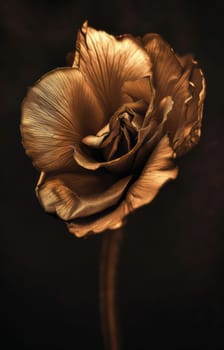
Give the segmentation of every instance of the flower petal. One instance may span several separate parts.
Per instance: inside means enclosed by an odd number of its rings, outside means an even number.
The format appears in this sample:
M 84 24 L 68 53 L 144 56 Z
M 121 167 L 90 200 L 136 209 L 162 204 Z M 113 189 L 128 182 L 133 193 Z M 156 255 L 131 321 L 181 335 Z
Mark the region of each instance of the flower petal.
M 189 83 L 190 76 L 194 65 L 195 64 L 191 61 L 187 67 L 186 67 L 177 83 L 173 87 L 172 92 L 171 92 L 174 103 L 172 111 L 169 115 L 167 122 L 167 127 L 169 135 L 171 142 L 174 138 L 177 131 L 178 132 L 186 122 L 186 112 L 189 104 L 192 98 L 192 90 Z
M 87 22 L 85 22 L 82 27 L 78 35 L 76 46 L 75 60 L 73 66 L 78 67 L 85 77 L 104 107 L 105 112 L 109 118 L 123 102 L 122 97 L 122 86 L 126 80 L 136 80 L 148 77 L 151 73 L 151 63 L 148 55 L 145 50 L 141 47 L 135 39 L 130 36 L 121 36 L 117 38 L 102 31 L 98 31 L 88 26 Z
M 101 110 L 98 105 L 95 97 L 80 73 L 77 69 L 71 68 L 64 68 L 52 71 L 40 79 L 29 91 L 23 103 L 22 110 L 21 133 L 22 133 L 23 143 L 27 153 L 32 159 L 35 167 L 46 172 L 61 169 L 71 169 L 74 165 L 74 160 L 72 156 L 74 145 L 80 142 L 83 136 L 97 132 L 104 124 L 104 117 Z
M 106 213 L 102 213 L 100 217 L 96 217 L 85 219 L 77 220 L 68 224 L 68 228 L 70 232 L 79 237 L 85 236 L 89 233 L 98 233 L 108 229 L 114 229 L 120 227 L 125 217 L 134 210 L 151 202 L 155 197 L 160 189 L 168 180 L 177 178 L 177 169 L 172 162 L 173 152 L 168 137 L 164 136 L 151 155 L 142 172 L 138 179 L 131 185 L 127 192 L 125 199 L 113 210 L 112 209 Z
M 89 154 L 88 154 L 86 149 L 82 145 L 78 145 L 74 148 L 74 152 L 73 156 L 77 164 L 85 169 L 94 171 L 101 168 L 104 168 L 114 173 L 119 173 L 117 174 L 126 173 L 131 170 L 136 153 L 139 149 L 144 141 L 148 136 L 154 126 L 151 122 L 147 127 L 141 128 L 138 132 L 137 141 L 133 148 L 130 149 L 130 151 L 121 156 L 111 160 L 107 161 L 99 161 L 97 160 Z
M 177 131 L 174 137 L 173 143 L 175 151 L 178 157 L 181 156 L 187 152 L 198 143 L 200 137 L 202 121 L 203 105 L 205 97 L 205 92 L 206 88 L 205 81 L 202 71 L 198 68 L 196 66 L 193 70 L 191 77 L 191 82 L 193 89 L 192 98 L 187 105 L 185 122 Z
M 78 146 L 74 149 L 74 153 L 73 156 L 78 165 L 86 169 L 95 171 L 96 170 L 101 168 L 105 168 L 110 171 L 116 173 L 126 173 L 130 168 L 132 164 L 135 154 L 135 153 L 140 146 L 139 144 L 136 144 L 129 152 L 119 157 L 112 160 L 106 161 L 98 161 L 90 155 L 85 152 L 83 147 Z
M 171 97 L 167 96 L 168 97 L 163 98 L 160 103 L 156 111 L 154 112 L 156 113 L 154 117 L 150 120 L 151 124 L 154 124 L 151 129 L 150 132 L 147 137 L 147 141 L 141 146 L 136 156 L 134 164 L 134 168 L 144 165 L 144 164 L 148 157 L 154 146 L 158 144 L 159 141 L 162 137 L 163 136 L 166 129 L 165 125 L 166 125 L 168 115 L 172 109 L 173 105 L 173 101 Z
M 139 100 L 143 100 L 149 103 L 150 99 L 153 98 L 153 91 L 152 84 L 150 78 L 145 78 L 137 80 L 133 81 L 127 81 L 123 84 L 122 91 L 132 98 L 134 101 Z
M 97 138 L 90 137 L 83 138 L 83 143 L 91 147 L 92 145 L 98 148 L 109 146 L 109 150 L 105 148 L 104 151 L 104 160 L 100 157 L 97 159 L 89 149 L 82 145 L 77 145 L 74 149 L 74 158 L 76 163 L 82 167 L 89 170 L 96 170 L 103 167 L 112 172 L 117 173 L 126 173 L 131 169 L 136 153 L 144 141 L 155 128 L 158 124 L 156 120 L 151 119 L 145 127 L 141 127 L 141 122 L 138 129 L 137 124 L 140 120 L 136 114 L 136 111 L 139 112 L 147 111 L 147 104 L 142 100 L 124 104 L 116 112 L 110 120 L 109 127 L 110 133 L 105 140 L 99 138 L 99 133 L 97 134 Z M 125 147 L 121 147 L 122 151 L 117 153 L 113 159 L 108 159 L 113 142 L 115 142 L 112 153 L 116 152 L 119 142 L 124 140 L 126 135 L 120 136 L 120 124 L 117 119 L 122 118 L 126 126 L 130 131 L 135 133 L 135 139 L 132 148 L 125 149 Z M 132 115 L 134 121 L 129 123 L 128 112 Z M 108 132 L 107 124 L 105 127 Z M 141 121 L 144 121 L 143 117 Z M 130 130 L 131 127 L 134 130 Z
M 156 95 L 155 108 L 160 103 L 161 99 L 168 95 L 172 97 L 174 104 L 172 111 L 169 115 L 167 123 L 168 131 L 171 141 L 176 131 L 184 121 L 186 110 L 186 103 L 191 97 L 191 91 L 189 85 L 189 79 L 193 65 L 192 57 L 188 55 L 186 59 L 178 59 L 173 50 L 158 34 L 148 34 L 143 37 L 143 41 L 145 48 L 149 54 L 152 61 L 153 69 L 153 80 L 155 87 Z
M 187 114 L 187 122 L 193 122 L 197 119 L 200 123 L 202 119 L 203 108 L 203 104 L 205 97 L 205 92 L 206 88 L 205 79 L 202 70 L 196 67 L 195 67 L 192 72 L 190 80 L 194 88 L 192 94 L 192 99 L 188 105 Z
M 39 199 L 46 212 L 55 213 L 62 219 L 67 221 L 77 218 L 81 218 L 98 213 L 116 204 L 120 200 L 131 177 L 129 176 L 121 179 L 115 182 L 115 179 L 106 174 L 85 174 L 63 173 L 63 174 L 52 176 L 47 176 L 43 182 L 38 184 L 36 191 Z
M 156 100 L 155 105 L 158 105 L 160 99 L 164 94 L 172 96 L 174 103 L 172 110 L 167 119 L 167 130 L 172 144 L 178 156 L 187 152 L 198 141 L 200 134 L 199 130 L 201 125 L 198 121 L 202 116 L 202 110 L 205 93 L 205 85 L 202 72 L 197 67 L 197 62 L 193 60 L 192 55 L 186 55 L 182 57 L 176 55 L 168 44 L 157 34 L 147 34 L 143 39 L 144 45 L 152 60 L 153 68 L 153 77 L 156 90 Z M 199 98 L 200 90 L 202 96 Z
M 173 162 L 173 157 L 174 155 L 172 147 L 170 146 L 170 142 L 167 136 L 164 136 L 159 143 L 152 153 L 149 159 L 144 168 L 142 173 L 138 179 L 130 188 L 128 192 L 126 200 L 130 206 L 133 210 L 152 201 L 152 200 L 156 195 L 163 184 L 164 185 L 168 180 L 177 178 L 178 171 Z
M 193 61 L 196 63 L 196 61 L 194 61 L 194 59 L 192 55 L 193 54 L 187 54 L 183 56 L 181 56 L 176 53 L 175 55 L 180 63 L 183 69 L 185 69 L 185 68 L 190 66 L 188 65 L 191 65 Z
M 149 55 L 152 62 L 153 80 L 154 86 L 156 90 L 156 97 L 159 102 L 163 97 L 170 95 L 172 96 L 172 88 L 182 75 L 182 67 L 171 47 L 166 43 L 160 35 L 152 33 L 148 33 L 143 38 L 143 44 L 145 48 Z

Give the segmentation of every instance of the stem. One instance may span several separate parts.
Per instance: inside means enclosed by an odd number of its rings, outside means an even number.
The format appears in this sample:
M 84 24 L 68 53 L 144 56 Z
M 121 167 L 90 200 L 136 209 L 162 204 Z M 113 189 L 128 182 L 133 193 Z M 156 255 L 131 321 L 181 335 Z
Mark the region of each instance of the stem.
M 117 311 L 116 306 L 116 297 L 115 293 L 116 289 L 116 279 L 117 265 L 119 256 L 119 252 L 120 244 L 122 236 L 122 229 L 118 229 L 115 231 L 109 231 L 104 233 L 100 265 L 100 304 L 101 324 L 104 341 L 105 349 L 108 350 L 121 350 L 121 346 L 120 342 Z

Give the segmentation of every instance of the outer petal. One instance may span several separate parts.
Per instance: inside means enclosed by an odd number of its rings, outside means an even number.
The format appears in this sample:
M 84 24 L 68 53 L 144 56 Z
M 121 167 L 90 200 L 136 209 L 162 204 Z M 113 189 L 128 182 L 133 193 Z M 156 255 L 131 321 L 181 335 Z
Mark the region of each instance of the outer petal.
M 159 102 L 163 97 L 170 95 L 172 96 L 172 90 L 176 83 L 182 75 L 182 67 L 171 47 L 164 41 L 160 35 L 152 33 L 145 35 L 142 40 L 145 48 L 149 55 L 152 62 L 153 80 L 154 85 L 156 90 L 156 98 Z
M 203 105 L 205 97 L 205 80 L 202 71 L 198 68 L 196 66 L 192 73 L 191 78 L 192 89 L 193 91 L 191 100 L 187 103 L 185 123 L 178 129 L 174 137 L 173 146 L 178 157 L 181 156 L 187 152 L 198 143 L 201 133 L 202 117 L 203 109 Z
M 123 178 L 116 182 L 111 176 L 104 174 L 83 174 L 66 173 L 53 176 L 48 176 L 42 183 L 38 185 L 36 191 L 40 201 L 45 210 L 50 213 L 56 213 L 62 220 L 71 220 L 76 218 L 85 217 L 100 212 L 117 203 L 123 194 L 127 185 L 130 180 L 130 176 Z
M 148 55 L 144 49 L 140 46 L 136 40 L 129 36 L 123 36 L 116 38 L 103 31 L 98 31 L 88 26 L 86 21 L 78 34 L 76 46 L 76 52 L 73 66 L 78 67 L 85 76 L 90 85 L 102 103 L 104 110 L 109 118 L 122 103 L 122 86 L 126 80 L 137 80 L 149 76 L 151 73 L 151 63 Z
M 61 169 L 69 169 L 74 166 L 74 160 L 72 156 L 74 146 L 87 134 L 94 133 L 102 127 L 103 123 L 103 115 L 91 90 L 78 70 L 71 68 L 64 68 L 55 70 L 46 75 L 37 82 L 29 91 L 23 103 L 22 110 L 21 133 L 22 133 L 23 143 L 27 153 L 32 159 L 35 167 L 46 172 Z
M 171 140 L 172 140 L 175 133 L 179 126 L 185 122 L 186 103 L 191 97 L 191 90 L 189 84 L 189 79 L 193 66 L 193 61 L 187 55 L 186 59 L 178 59 L 171 47 L 157 34 L 148 34 L 143 37 L 143 42 L 148 53 L 149 53 L 153 66 L 153 77 L 156 93 L 156 97 L 155 108 L 161 99 L 168 95 L 172 97 L 174 104 L 172 111 L 169 115 L 167 123 L 168 132 Z
M 192 72 L 191 79 L 191 84 L 192 82 L 194 88 L 192 94 L 192 99 L 189 104 L 188 106 L 187 115 L 187 122 L 194 122 L 195 120 L 199 122 L 199 124 L 201 123 L 203 110 L 203 103 L 205 98 L 206 90 L 206 85 L 204 76 L 202 70 L 196 67 Z
M 94 217 L 87 220 L 78 220 L 68 224 L 69 231 L 79 237 L 84 236 L 89 233 L 98 233 L 108 229 L 114 229 L 120 227 L 125 216 L 134 210 L 152 201 L 160 189 L 168 180 L 177 178 L 177 169 L 172 162 L 173 152 L 167 136 L 165 136 L 160 142 L 154 150 L 144 168 L 142 173 L 136 181 L 132 184 L 127 192 L 125 199 L 115 209 L 101 215 L 101 217 Z
M 187 55 L 182 57 L 176 56 L 170 46 L 157 34 L 148 34 L 142 39 L 145 47 L 151 58 L 153 66 L 153 77 L 156 90 L 156 104 L 158 104 L 159 100 L 166 95 L 170 95 L 174 102 L 173 108 L 167 119 L 167 127 L 169 136 L 178 156 L 188 151 L 196 143 L 200 136 L 198 130 L 202 115 L 202 108 L 205 95 L 205 85 L 202 72 L 197 67 L 197 62 L 193 60 L 192 55 Z

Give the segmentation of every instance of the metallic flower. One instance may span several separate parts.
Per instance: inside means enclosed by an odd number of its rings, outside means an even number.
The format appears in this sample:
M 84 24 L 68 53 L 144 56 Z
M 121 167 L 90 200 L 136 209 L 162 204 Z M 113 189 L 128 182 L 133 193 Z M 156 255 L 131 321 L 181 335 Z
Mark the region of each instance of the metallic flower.
M 147 34 L 142 38 L 136 39 L 129 35 L 115 37 L 92 28 L 85 22 L 78 34 L 73 66 L 69 68 L 59 68 L 43 76 L 28 92 L 22 106 L 21 132 L 27 155 L 31 157 L 34 165 L 41 173 L 36 192 L 40 202 L 47 212 L 56 214 L 67 223 L 69 231 L 78 236 L 101 232 L 107 229 L 116 229 L 122 225 L 126 216 L 134 210 L 152 201 L 163 184 L 177 176 L 177 168 L 174 163 L 174 158 L 182 155 L 191 149 L 199 140 L 201 126 L 203 103 L 205 95 L 205 82 L 202 72 L 190 55 L 182 57 L 177 56 L 167 43 L 158 34 Z

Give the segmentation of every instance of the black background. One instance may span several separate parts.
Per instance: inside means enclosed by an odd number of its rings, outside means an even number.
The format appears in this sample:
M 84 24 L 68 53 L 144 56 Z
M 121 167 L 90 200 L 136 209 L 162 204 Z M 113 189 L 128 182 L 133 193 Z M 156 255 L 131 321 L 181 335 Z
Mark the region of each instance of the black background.
M 98 267 L 102 235 L 79 239 L 68 233 L 63 223 L 44 213 L 35 197 L 34 188 L 38 175 L 22 149 L 19 130 L 21 102 L 27 90 L 41 75 L 58 66 L 64 66 L 66 53 L 74 48 L 77 30 L 86 18 L 93 27 L 115 34 L 130 33 L 141 35 L 147 32 L 159 32 L 181 54 L 192 52 L 200 63 L 207 81 L 207 93 L 201 142 L 195 149 L 179 161 L 180 171 L 177 180 L 166 185 L 150 205 L 141 209 L 130 218 L 125 229 L 119 266 L 119 281 L 118 290 L 124 349 L 161 349 L 166 347 L 179 350 L 198 349 L 224 349 L 224 252 L 223 207 L 224 184 L 223 149 L 224 129 L 223 66 L 223 1 L 174 1 L 114 0 L 110 2 L 102 1 L 18 1 L 8 0 L 0 3 L 1 47 L 1 151 L 1 241 L 0 245 L 2 294 L 0 301 L 1 316 L 3 323 L 0 341 L 1 349 L 20 348 L 25 350 L 48 349 L 102 349 L 98 308 Z

